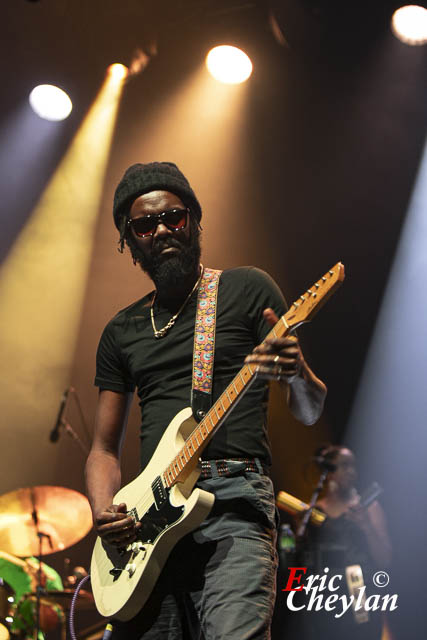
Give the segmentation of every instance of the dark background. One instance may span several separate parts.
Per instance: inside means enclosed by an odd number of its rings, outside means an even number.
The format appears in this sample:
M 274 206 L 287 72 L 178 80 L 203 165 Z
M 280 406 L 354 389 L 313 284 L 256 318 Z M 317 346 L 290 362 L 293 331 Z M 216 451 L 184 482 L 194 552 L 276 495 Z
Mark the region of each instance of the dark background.
M 345 441 L 349 418 L 422 156 L 426 134 L 427 47 L 411 47 L 398 41 L 389 30 L 389 17 L 398 3 L 297 0 L 270 2 L 161 2 L 98 0 L 7 0 L 2 3 L 0 48 L 3 83 L 0 113 L 1 258 L 5 265 L 10 251 L 101 86 L 107 66 L 113 62 L 129 64 L 137 48 L 157 52 L 144 72 L 132 78 L 124 88 L 99 210 L 74 355 L 60 378 L 77 389 L 88 424 L 92 423 L 97 395 L 92 386 L 96 345 L 102 328 L 114 312 L 148 291 L 149 283 L 133 266 L 128 255 L 117 255 L 111 212 L 113 191 L 125 168 L 135 161 L 172 160 L 186 172 L 204 208 L 204 260 L 209 266 L 223 268 L 252 263 L 272 273 L 291 302 L 340 259 L 346 266 L 346 282 L 311 325 L 299 331 L 305 355 L 315 372 L 328 383 L 329 393 L 325 411 L 317 431 L 296 425 L 274 389 L 270 429 L 275 457 L 273 476 L 277 490 L 284 489 L 307 499 L 317 474 L 308 462 L 316 445 L 324 440 Z M 401 489 L 401 478 L 413 452 L 408 448 L 391 484 L 385 487 L 384 502 L 395 551 L 393 592 L 400 593 L 401 605 L 390 619 L 397 638 L 421 638 L 425 615 L 421 610 L 425 588 L 421 567 L 426 560 L 419 527 L 425 522 L 424 498 L 420 482 Z M 47 441 L 61 395 L 48 401 L 42 419 L 24 428 L 37 436 L 37 455 L 27 448 L 20 411 L 12 396 L 4 399 L 4 432 L 8 447 L 2 451 L 1 494 L 23 485 L 56 484 L 84 491 L 82 455 L 64 436 L 56 447 Z M 211 43 L 242 44 L 255 65 L 240 108 L 225 120 L 220 147 L 209 136 L 209 119 L 189 97 L 184 109 L 168 106 L 179 101 L 181 88 L 202 64 Z M 47 123 L 30 114 L 26 101 L 31 88 L 41 82 L 56 83 L 70 94 L 75 108 L 64 123 Z M 124 480 L 137 472 L 138 410 L 133 408 L 124 456 Z M 62 573 L 65 556 L 88 567 L 93 540 L 91 535 L 69 550 L 50 557 L 49 562 Z M 412 523 L 399 513 L 396 495 L 413 503 Z M 27 130 L 14 128 L 17 114 L 28 109 Z M 77 432 L 82 430 L 79 414 L 71 406 L 70 419 Z M 280 45 L 270 26 L 273 17 L 285 40 Z M 417 546 L 412 546 L 410 532 L 418 526 Z M 371 467 L 361 479 L 367 484 L 373 474 Z M 47 378 L 41 362 L 39 385 Z M 356 435 L 350 439 L 358 454 Z M 45 134 L 50 144 L 39 144 Z

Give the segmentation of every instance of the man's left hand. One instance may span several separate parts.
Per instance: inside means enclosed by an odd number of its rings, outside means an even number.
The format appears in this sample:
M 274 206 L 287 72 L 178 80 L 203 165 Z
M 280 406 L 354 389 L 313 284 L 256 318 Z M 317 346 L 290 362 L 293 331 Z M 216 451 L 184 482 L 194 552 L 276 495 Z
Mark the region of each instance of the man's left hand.
M 255 348 L 252 353 L 245 360 L 245 364 L 250 364 L 256 366 L 258 376 L 267 379 L 281 380 L 291 382 L 294 378 L 300 374 L 304 361 L 297 336 L 286 336 L 288 337 L 267 339 Z M 271 308 L 266 308 L 263 313 L 264 317 L 272 327 L 278 322 L 278 317 Z

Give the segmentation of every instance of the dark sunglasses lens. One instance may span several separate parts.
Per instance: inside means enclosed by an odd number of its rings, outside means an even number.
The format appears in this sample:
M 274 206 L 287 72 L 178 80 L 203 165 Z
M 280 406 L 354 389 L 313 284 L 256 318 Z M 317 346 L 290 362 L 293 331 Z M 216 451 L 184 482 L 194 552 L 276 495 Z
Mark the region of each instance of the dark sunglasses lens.
M 134 231 L 137 236 L 142 237 L 149 234 L 153 232 L 156 226 L 157 222 L 156 218 L 152 218 L 148 216 L 149 217 L 135 219 L 131 221 L 132 227 Z
M 187 210 L 183 209 L 184 210 L 173 210 L 169 211 L 164 214 L 164 220 L 165 224 L 176 229 L 181 229 L 185 226 L 186 222 Z
M 158 224 L 161 222 L 173 230 L 179 230 L 185 228 L 187 217 L 187 209 L 174 209 L 165 212 L 162 214 L 132 219 L 130 223 L 135 233 L 138 237 L 142 237 L 153 234 Z

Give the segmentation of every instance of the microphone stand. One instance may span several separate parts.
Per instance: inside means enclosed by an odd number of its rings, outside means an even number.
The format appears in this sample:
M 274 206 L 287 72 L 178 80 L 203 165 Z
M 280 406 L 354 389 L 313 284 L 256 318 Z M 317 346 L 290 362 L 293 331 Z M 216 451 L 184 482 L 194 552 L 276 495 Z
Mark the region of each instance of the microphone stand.
M 88 432 L 86 423 L 76 391 L 71 385 L 64 393 L 61 403 L 56 423 L 54 428 L 50 434 L 50 441 L 55 443 L 58 441 L 61 429 L 64 429 L 69 436 L 73 439 L 82 452 L 86 459 L 89 453 L 89 448 L 82 440 L 73 428 L 64 415 L 66 411 L 68 399 L 70 394 L 74 395 L 80 414 L 81 419 L 87 433 Z
M 296 536 L 298 540 L 302 540 L 309 522 L 311 514 L 326 480 L 328 473 L 332 470 L 327 468 L 323 468 L 317 485 L 312 494 L 308 509 L 306 510 L 297 530 Z
M 47 538 L 51 547 L 52 547 L 52 543 L 50 535 L 42 532 L 38 529 L 39 521 L 33 489 L 31 492 L 32 511 L 31 516 L 36 529 L 36 534 L 38 538 L 38 568 L 37 575 L 36 598 L 36 621 L 35 640 L 38 640 L 40 629 L 40 614 L 41 596 L 44 590 L 42 584 L 42 548 L 43 538 Z
M 84 455 L 86 460 L 89 453 L 89 448 L 82 440 L 76 432 L 68 421 L 61 421 L 61 425 L 65 430 L 65 431 L 74 441 L 81 450 Z

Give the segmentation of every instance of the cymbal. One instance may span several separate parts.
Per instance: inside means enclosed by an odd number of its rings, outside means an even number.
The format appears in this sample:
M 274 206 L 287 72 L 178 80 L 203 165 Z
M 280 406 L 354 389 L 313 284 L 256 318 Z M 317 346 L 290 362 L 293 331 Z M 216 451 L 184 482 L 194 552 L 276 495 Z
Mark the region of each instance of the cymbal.
M 39 540 L 38 533 L 45 534 L 42 538 L 42 555 L 46 555 L 63 550 L 81 540 L 90 530 L 92 526 L 92 517 L 88 500 L 83 494 L 68 488 L 46 485 L 19 489 L 0 496 L 0 548 L 9 553 L 19 556 L 39 555 Z
M 64 610 L 68 611 L 71 607 L 71 603 L 74 595 L 74 589 L 66 589 L 61 591 L 53 590 L 44 590 L 41 595 L 41 601 L 44 603 L 60 605 Z M 80 610 L 87 610 L 95 608 L 94 598 L 91 592 L 81 589 L 76 600 L 75 607 Z M 36 599 L 36 593 L 30 593 L 25 598 L 30 598 L 32 601 Z
M 9 632 L 7 628 L 7 627 L 0 623 L 0 640 L 9 640 L 10 636 Z

